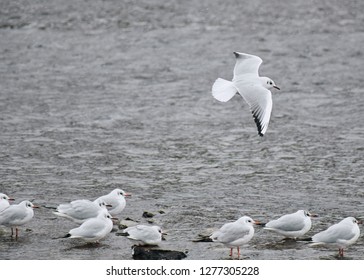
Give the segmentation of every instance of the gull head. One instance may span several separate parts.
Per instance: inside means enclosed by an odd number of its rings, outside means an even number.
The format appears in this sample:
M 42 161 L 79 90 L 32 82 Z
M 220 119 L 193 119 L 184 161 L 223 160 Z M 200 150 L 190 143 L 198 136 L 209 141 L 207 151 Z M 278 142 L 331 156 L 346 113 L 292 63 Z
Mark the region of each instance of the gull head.
M 351 217 L 351 221 L 355 224 L 363 224 L 363 221 L 362 220 L 358 220 L 355 218 Z
M 241 217 L 238 221 L 243 224 L 253 224 L 251 225 L 255 224 L 257 225 L 262 224 L 259 221 L 255 221 L 251 218 L 247 216 L 242 216 L 244 217 Z
M 310 211 L 304 210 L 300 210 L 301 214 L 302 212 L 304 216 L 307 217 L 318 217 L 318 215 L 316 214 L 308 212 Z
M 263 87 L 267 88 L 268 89 L 274 88 L 280 90 L 280 89 L 275 83 L 273 80 L 267 77 L 261 77 L 261 79 Z

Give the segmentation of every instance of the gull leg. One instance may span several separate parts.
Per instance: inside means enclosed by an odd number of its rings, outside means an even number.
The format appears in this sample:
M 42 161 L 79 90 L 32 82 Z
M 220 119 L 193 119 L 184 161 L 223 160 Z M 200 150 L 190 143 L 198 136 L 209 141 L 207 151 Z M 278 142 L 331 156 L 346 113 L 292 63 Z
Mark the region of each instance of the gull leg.
M 237 249 L 238 255 L 238 259 L 240 259 L 240 247 L 238 245 Z
M 18 231 L 19 231 L 17 227 L 16 229 L 16 239 L 18 239 Z
M 344 257 L 344 250 L 345 249 L 341 248 L 339 250 L 339 255 L 340 257 Z
M 229 256 L 232 257 L 233 257 L 233 248 L 230 248 L 230 252 Z

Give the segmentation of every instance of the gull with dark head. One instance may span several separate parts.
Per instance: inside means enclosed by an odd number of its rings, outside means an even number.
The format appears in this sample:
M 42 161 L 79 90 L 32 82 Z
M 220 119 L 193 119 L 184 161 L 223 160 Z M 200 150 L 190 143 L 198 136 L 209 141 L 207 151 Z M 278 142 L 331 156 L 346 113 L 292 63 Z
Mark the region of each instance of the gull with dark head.
M 212 94 L 214 98 L 222 102 L 227 102 L 237 93 L 239 93 L 249 105 L 251 111 L 258 130 L 258 134 L 262 136 L 266 133 L 270 119 L 272 108 L 272 97 L 270 89 L 274 88 L 279 90 L 280 88 L 275 84 L 273 80 L 267 77 L 260 77 L 258 71 L 262 61 L 260 57 L 253 55 L 238 52 L 234 52 L 236 59 L 236 63 L 234 69 L 234 75 L 232 81 L 230 81 L 220 78 L 215 81 L 212 88 Z

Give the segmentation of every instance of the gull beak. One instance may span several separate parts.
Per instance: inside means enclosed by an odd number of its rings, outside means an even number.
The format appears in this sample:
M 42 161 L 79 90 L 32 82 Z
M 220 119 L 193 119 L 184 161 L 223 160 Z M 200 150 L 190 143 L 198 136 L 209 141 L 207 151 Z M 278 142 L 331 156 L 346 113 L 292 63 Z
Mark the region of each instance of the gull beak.
M 16 201 L 14 200 L 16 199 L 12 198 L 9 197 L 8 201 Z
M 124 193 L 124 197 L 128 197 L 132 196 L 131 193 Z
M 275 85 L 276 86 L 272 86 L 276 89 L 279 90 L 281 89 L 279 87 Z
M 39 206 L 35 205 L 33 205 L 32 208 L 41 208 Z
M 315 217 L 319 217 L 319 215 L 317 214 L 310 213 L 310 217 L 317 218 Z
M 263 224 L 259 221 L 254 221 L 254 224 L 257 225 L 261 225 Z
M 111 217 L 112 224 L 114 225 L 118 225 L 119 221 L 120 220 L 116 217 Z
M 160 233 L 162 234 L 162 240 L 166 240 L 165 237 L 165 236 L 169 234 L 166 233 L 164 232 Z
M 112 205 L 111 204 L 107 204 L 104 206 L 108 207 L 112 207 Z
M 357 223 L 358 224 L 363 224 L 363 221 L 362 220 L 358 220 Z

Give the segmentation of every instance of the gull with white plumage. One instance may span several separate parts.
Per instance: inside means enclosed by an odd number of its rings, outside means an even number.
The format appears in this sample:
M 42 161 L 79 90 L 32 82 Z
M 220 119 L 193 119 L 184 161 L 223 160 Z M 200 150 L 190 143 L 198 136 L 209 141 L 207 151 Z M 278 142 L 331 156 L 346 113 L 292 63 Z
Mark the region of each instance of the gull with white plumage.
M 254 234 L 254 229 L 253 224 L 259 224 L 261 222 L 255 221 L 251 218 L 247 216 L 243 216 L 236 221 L 224 224 L 220 229 L 212 233 L 210 237 L 213 242 L 217 242 L 221 243 L 230 249 L 230 257 L 234 258 L 233 257 L 233 248 L 237 248 L 238 259 L 240 257 L 240 247 L 246 244 L 253 238 Z
M 9 206 L 10 206 L 10 205 L 9 201 L 13 201 L 14 199 L 9 197 L 9 196 L 3 193 L 0 193 L 0 212 L 2 211 Z
M 306 210 L 298 210 L 297 212 L 289 214 L 284 215 L 278 218 L 279 219 L 272 220 L 265 224 L 264 229 L 274 232 L 284 236 L 286 238 L 291 238 L 295 239 L 302 236 L 308 232 L 311 228 L 312 224 L 311 217 L 317 217 L 317 214 L 312 214 Z
M 101 199 L 99 198 L 93 201 L 83 199 L 75 200 L 69 203 L 60 204 L 57 208 L 53 213 L 58 216 L 66 218 L 71 220 L 79 224 L 81 224 L 88 219 L 98 217 L 99 213 L 107 211 L 107 204 Z
M 18 229 L 19 227 L 24 225 L 30 221 L 33 218 L 34 214 L 33 208 L 38 208 L 38 206 L 36 206 L 31 202 L 27 200 L 23 201 L 18 204 L 14 204 L 7 207 L 7 208 L 0 212 L 0 225 L 6 226 L 11 228 L 11 236 L 13 236 L 14 234 L 13 229 L 15 228 L 15 237 L 17 240 L 18 236 Z
M 216 79 L 212 88 L 212 94 L 215 99 L 222 102 L 227 102 L 235 95 L 239 93 L 249 106 L 258 130 L 258 134 L 262 136 L 266 133 L 270 119 L 273 104 L 272 99 L 272 95 L 270 89 L 274 88 L 279 90 L 280 88 L 275 84 L 273 80 L 267 77 L 259 77 L 259 68 L 262 63 L 262 59 L 257 56 L 239 52 L 234 52 L 236 59 L 236 63 L 234 69 L 234 75 L 232 81 L 230 81 L 220 78 Z
M 132 240 L 139 245 L 157 245 L 161 243 L 164 234 L 159 226 L 153 225 L 154 226 L 142 225 L 137 225 L 135 226 L 129 227 L 123 230 L 123 235 Z
M 347 217 L 338 223 L 331 226 L 325 230 L 318 233 L 312 236 L 311 241 L 313 242 L 311 246 L 323 245 L 328 246 L 333 246 L 339 248 L 339 257 L 344 257 L 344 249 L 353 244 L 357 241 L 360 235 L 360 229 L 358 225 L 363 223 L 362 222 L 353 217 Z

